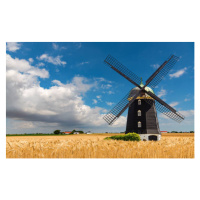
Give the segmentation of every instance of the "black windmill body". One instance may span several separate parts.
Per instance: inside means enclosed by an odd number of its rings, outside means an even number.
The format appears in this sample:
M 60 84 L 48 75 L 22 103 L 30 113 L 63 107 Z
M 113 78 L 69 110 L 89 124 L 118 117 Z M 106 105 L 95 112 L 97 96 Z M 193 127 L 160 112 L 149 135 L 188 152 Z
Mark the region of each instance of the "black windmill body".
M 114 123 L 122 114 L 129 107 L 128 113 L 126 129 L 125 133 L 134 132 L 140 134 L 141 140 L 160 140 L 160 132 L 157 114 L 156 110 L 157 110 L 174 120 L 180 123 L 185 117 L 173 108 L 154 94 L 152 88 L 155 88 L 158 84 L 167 74 L 172 68 L 179 59 L 177 56 L 173 55 L 168 58 L 149 78 L 144 86 L 141 79 L 118 61 L 114 58 L 112 56 L 108 55 L 104 62 L 110 67 L 125 78 L 136 86 L 135 88 L 131 89 L 119 103 L 109 112 L 104 116 L 104 120 L 110 125 Z
M 144 92 L 141 92 L 140 94 L 133 102 L 129 107 L 127 121 L 126 129 L 126 133 L 133 132 L 135 132 L 139 134 L 160 134 L 160 131 L 157 117 L 157 113 L 155 107 L 155 100 L 149 96 L 149 95 Z M 140 89 L 138 87 L 131 89 L 130 97 L 132 93 L 134 93 Z M 153 90 L 149 87 L 146 87 L 145 90 L 146 91 L 152 92 L 154 94 Z M 142 87 L 144 86 L 141 80 L 140 86 Z M 148 99 L 149 103 L 146 102 L 146 99 Z M 130 102 L 132 97 L 131 96 L 129 100 Z

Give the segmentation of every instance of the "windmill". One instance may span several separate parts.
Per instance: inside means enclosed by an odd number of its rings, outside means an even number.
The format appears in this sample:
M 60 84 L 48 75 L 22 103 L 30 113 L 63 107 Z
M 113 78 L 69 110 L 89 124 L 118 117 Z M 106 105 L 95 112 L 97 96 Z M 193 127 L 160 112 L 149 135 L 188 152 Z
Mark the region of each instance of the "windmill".
M 156 87 L 172 68 L 179 59 L 179 57 L 172 55 L 150 76 L 144 85 L 141 79 L 135 74 L 110 55 L 108 55 L 104 61 L 106 65 L 110 67 L 137 87 L 131 89 L 119 103 L 110 111 L 103 117 L 106 122 L 111 125 L 118 119 L 127 108 L 129 108 L 128 111 L 126 129 L 125 133 L 134 132 L 139 133 L 141 140 L 160 140 L 161 136 L 156 109 L 162 113 L 172 119 L 180 123 L 185 117 L 157 96 L 154 93 L 152 88 Z

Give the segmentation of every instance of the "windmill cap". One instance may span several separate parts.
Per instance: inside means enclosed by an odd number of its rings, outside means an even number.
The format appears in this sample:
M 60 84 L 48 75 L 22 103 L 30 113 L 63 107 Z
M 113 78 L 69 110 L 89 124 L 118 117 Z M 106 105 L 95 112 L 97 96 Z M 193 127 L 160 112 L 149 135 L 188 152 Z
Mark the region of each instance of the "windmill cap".
M 144 91 L 151 92 L 154 94 L 154 93 L 153 89 L 147 86 L 144 88 L 146 90 Z M 131 90 L 140 90 L 140 88 L 138 87 L 136 87 Z M 143 87 L 144 85 L 142 81 L 142 77 L 141 80 L 140 86 Z

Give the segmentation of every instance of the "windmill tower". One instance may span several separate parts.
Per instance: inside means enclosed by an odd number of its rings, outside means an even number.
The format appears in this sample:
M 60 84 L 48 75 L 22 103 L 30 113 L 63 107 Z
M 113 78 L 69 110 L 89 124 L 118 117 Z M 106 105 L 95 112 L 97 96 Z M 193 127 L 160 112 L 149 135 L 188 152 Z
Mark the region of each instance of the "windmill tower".
M 126 129 L 126 133 L 133 132 L 140 134 L 141 140 L 148 140 L 149 136 L 151 140 L 156 138 L 151 135 L 153 134 L 158 137 L 159 140 L 160 138 L 160 131 L 159 126 L 156 109 L 155 108 L 155 100 L 145 92 L 141 92 L 140 94 L 133 102 L 129 107 L 128 112 L 127 122 Z M 132 99 L 131 94 L 140 89 L 136 87 L 131 90 L 130 97 L 128 98 L 129 102 Z M 154 91 L 149 87 L 145 87 L 145 91 L 152 92 L 154 95 Z M 140 88 L 144 86 L 141 79 Z M 148 98 L 149 103 L 145 102 Z
M 168 58 L 149 78 L 144 85 L 141 79 L 118 61 L 112 56 L 108 55 L 104 62 L 110 67 L 129 81 L 137 87 L 131 89 L 119 103 L 109 112 L 104 116 L 104 120 L 110 125 L 114 123 L 122 114 L 129 107 L 128 113 L 126 129 L 125 133 L 134 132 L 139 133 L 141 140 L 160 140 L 161 136 L 159 126 L 156 109 L 157 110 L 174 120 L 180 123 L 184 118 L 184 116 L 154 94 L 153 88 L 155 88 L 158 84 L 167 74 L 172 68 L 179 59 L 177 56 L 173 55 Z

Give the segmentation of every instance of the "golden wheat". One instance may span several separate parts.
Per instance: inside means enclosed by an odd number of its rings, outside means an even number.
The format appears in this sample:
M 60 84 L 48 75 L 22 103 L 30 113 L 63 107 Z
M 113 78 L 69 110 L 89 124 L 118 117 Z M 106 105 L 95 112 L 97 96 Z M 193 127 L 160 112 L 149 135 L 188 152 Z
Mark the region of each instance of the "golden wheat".
M 92 134 L 90 135 L 77 135 L 55 136 L 12 136 L 7 137 L 6 154 L 7 158 L 194 158 L 194 134 L 167 134 L 163 135 L 161 141 L 142 141 L 138 142 L 109 140 L 104 140 L 105 137 L 110 136 L 116 134 Z

